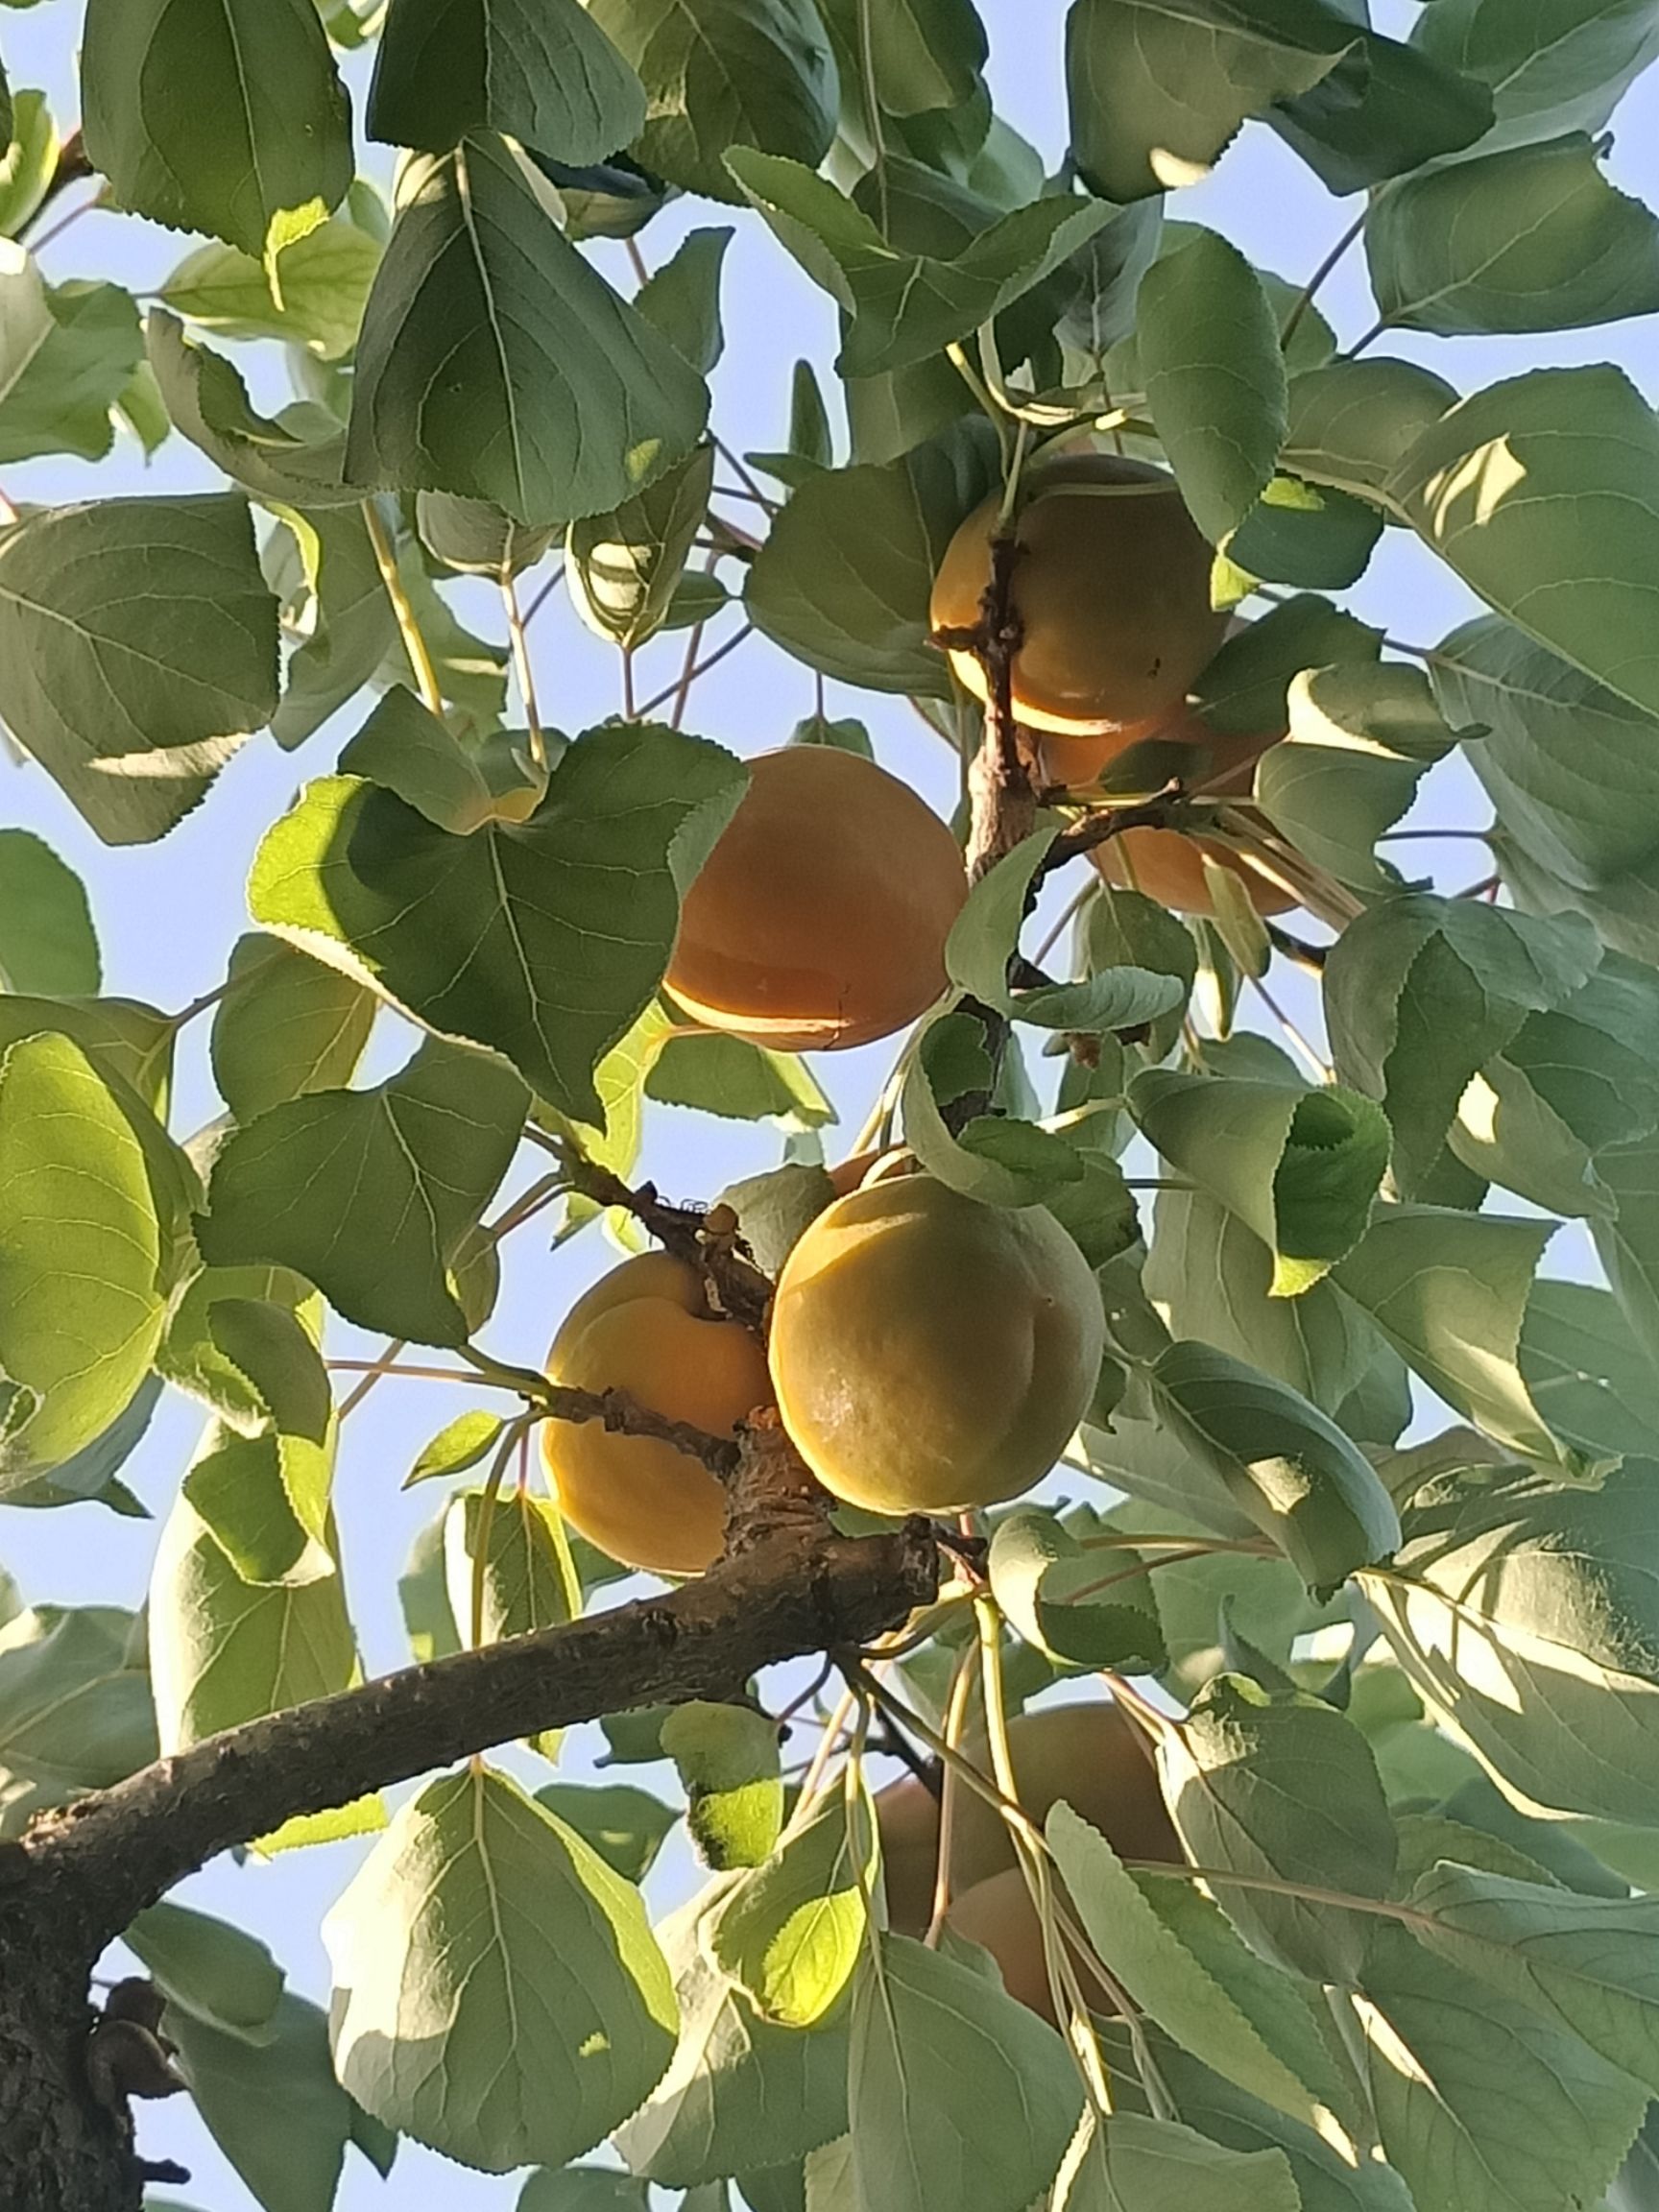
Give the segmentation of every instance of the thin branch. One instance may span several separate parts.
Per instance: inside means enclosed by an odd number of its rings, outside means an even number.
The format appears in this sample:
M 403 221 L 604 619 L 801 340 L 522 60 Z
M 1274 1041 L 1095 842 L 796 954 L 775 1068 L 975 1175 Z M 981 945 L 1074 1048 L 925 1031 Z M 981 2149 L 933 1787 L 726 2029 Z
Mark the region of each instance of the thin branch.
M 373 496 L 361 502 L 361 510 L 377 567 L 416 680 L 422 704 L 436 716 L 443 716 L 443 698 L 436 671 L 397 567 L 395 551 Z
M 540 588 L 530 602 L 523 614 L 523 625 L 527 629 L 546 602 L 565 581 L 566 565 L 562 562 L 552 574 Z
M 703 661 L 691 668 L 688 677 L 683 669 L 681 676 L 637 709 L 630 709 L 630 716 L 646 717 L 653 713 L 726 658 L 754 634 L 754 626 L 746 621 L 737 632 Z
M 1370 209 L 1368 202 L 1319 264 L 1291 306 L 1281 331 L 1281 348 L 1286 349 L 1318 292 L 1364 229 Z
M 1092 810 L 1059 833 L 1049 848 L 1039 873 L 1042 878 L 1131 830 L 1139 828 L 1166 829 L 1173 826 L 1187 796 L 1178 779 L 1172 779 L 1149 799 L 1133 804 Z
M 539 713 L 533 666 L 514 577 L 504 569 L 501 579 L 501 590 L 514 663 L 526 718 L 531 758 L 537 768 L 546 771 L 546 749 Z

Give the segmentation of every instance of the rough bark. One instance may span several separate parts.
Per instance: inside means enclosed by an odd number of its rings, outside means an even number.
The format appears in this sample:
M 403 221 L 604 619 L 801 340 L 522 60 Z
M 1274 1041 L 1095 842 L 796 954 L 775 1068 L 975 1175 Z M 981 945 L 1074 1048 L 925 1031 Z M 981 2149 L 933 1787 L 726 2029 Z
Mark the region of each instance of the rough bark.
M 541 1632 L 379 1678 L 348 1693 L 259 1719 L 157 1762 L 118 1785 L 36 1820 L 22 1841 L 0 1850 L 0 2200 L 10 2212 L 138 2212 L 144 2184 L 124 2108 L 101 2104 L 87 2077 L 88 1978 L 98 1956 L 140 1909 L 222 1850 L 270 1832 L 297 1814 L 325 1810 L 519 1737 L 642 1705 L 734 1695 L 757 1670 L 809 1652 L 852 1649 L 898 1623 L 937 1592 L 937 1551 L 928 1524 L 857 1541 L 830 1533 L 816 1510 L 774 1497 L 770 1518 L 760 1519 L 763 1481 L 753 1520 L 713 1570 L 673 1591 Z

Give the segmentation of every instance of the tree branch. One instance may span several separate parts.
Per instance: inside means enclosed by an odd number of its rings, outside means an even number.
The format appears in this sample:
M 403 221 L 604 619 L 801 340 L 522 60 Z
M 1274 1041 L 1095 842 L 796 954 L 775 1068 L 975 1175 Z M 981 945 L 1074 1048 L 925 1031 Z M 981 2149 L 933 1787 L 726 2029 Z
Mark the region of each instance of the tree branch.
M 0 1861 L 0 1902 L 10 1909 L 21 1889 L 74 1922 L 88 1954 L 121 1932 L 140 1909 L 223 1850 L 272 1832 L 295 1815 L 338 1806 L 514 1739 L 651 1704 L 734 1696 L 757 1670 L 816 1650 L 858 1647 L 937 1596 L 937 1551 L 930 1525 L 917 1521 L 897 1533 L 854 1539 L 798 1522 L 767 1532 L 678 1589 L 571 1623 L 378 1678 L 357 1688 L 247 1723 L 156 1763 L 113 1787 L 39 1816 Z
M 1175 820 L 1187 794 L 1178 779 L 1171 779 L 1162 789 L 1147 800 L 1129 805 L 1095 809 L 1079 818 L 1055 837 L 1039 871 L 1039 879 L 1075 858 L 1082 856 L 1128 830 L 1139 828 L 1167 829 Z
M 597 1421 L 610 1432 L 654 1439 L 696 1459 L 722 1479 L 731 1479 L 738 1466 L 739 1447 L 732 1437 L 722 1438 L 687 1423 L 674 1421 L 639 1404 L 628 1392 L 615 1388 L 595 1392 L 559 1384 L 547 1384 L 544 1403 L 537 1408 L 550 1418 L 577 1425 Z

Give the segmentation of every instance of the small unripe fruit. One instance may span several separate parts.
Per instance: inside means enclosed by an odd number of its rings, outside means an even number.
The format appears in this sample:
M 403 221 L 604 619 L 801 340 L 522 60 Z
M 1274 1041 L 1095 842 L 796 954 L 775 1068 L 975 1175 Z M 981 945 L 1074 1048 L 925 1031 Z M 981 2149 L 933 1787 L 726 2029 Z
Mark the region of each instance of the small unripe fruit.
M 849 1047 L 890 1035 L 915 1020 L 945 989 L 944 945 L 967 890 L 962 856 L 950 829 L 910 787 L 866 758 L 832 748 L 797 745 L 753 759 L 747 792 L 685 897 L 665 984 L 670 997 L 701 1024 L 764 1046 L 789 1051 Z
M 1046 1209 L 995 1209 L 962 1195 L 926 1173 L 875 1182 L 830 1204 L 796 1242 L 778 1286 L 770 1341 L 771 1374 L 785 1429 L 819 1482 L 846 1503 L 884 1514 L 952 1512 L 1017 1496 L 1048 1473 L 1085 1411 L 1097 1382 L 1105 1329 L 1097 1286 L 1078 1247 Z
M 733 1321 L 709 1317 L 696 1269 L 666 1253 L 655 1252 L 626 1261 L 598 1281 L 572 1308 L 555 1337 L 547 1362 L 551 1382 L 589 1391 L 621 1390 L 650 1411 L 722 1437 L 772 1396 L 764 1356 L 754 1334 Z M 719 1556 L 725 1536 L 725 1491 L 717 1478 L 693 1457 L 660 1440 L 608 1431 L 601 1424 L 548 1421 L 541 1430 L 544 1464 L 562 1509 L 573 1527 L 615 1560 L 636 1568 L 675 1575 L 703 1572 Z
M 1149 464 L 1103 453 L 1086 453 L 1038 466 L 1017 523 L 1018 555 L 1010 574 L 1010 597 L 1024 633 L 1012 670 L 1015 714 L 1030 728 L 1077 735 L 1132 731 L 1138 734 L 1180 703 L 1223 638 L 1227 617 L 1211 606 L 1212 549 L 1191 520 L 1172 476 Z M 930 612 L 934 629 L 972 629 L 979 620 L 1000 500 L 996 493 L 960 524 L 935 576 Z M 974 653 L 953 648 L 950 662 L 960 682 L 977 698 L 985 698 L 984 667 Z

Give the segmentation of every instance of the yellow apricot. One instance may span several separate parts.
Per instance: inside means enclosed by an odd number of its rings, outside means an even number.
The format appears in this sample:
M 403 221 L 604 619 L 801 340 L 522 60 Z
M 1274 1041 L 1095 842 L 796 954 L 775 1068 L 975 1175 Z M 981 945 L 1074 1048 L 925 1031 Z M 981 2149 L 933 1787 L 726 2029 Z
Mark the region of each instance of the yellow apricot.
M 820 1483 L 849 1503 L 884 1514 L 950 1512 L 1017 1496 L 1047 1474 L 1091 1401 L 1103 1350 L 1103 1318 L 1097 1286 L 1076 1244 L 1045 1208 L 990 1208 L 920 1172 L 878 1181 L 830 1203 L 796 1243 L 778 1285 L 770 1341 L 771 1373 L 784 1427 Z
M 1062 1798 L 1105 1836 L 1124 1859 L 1177 1861 L 1184 1855 L 1164 1800 L 1151 1752 L 1138 1730 L 1112 1699 L 1094 1698 L 1024 1712 L 1009 1724 L 1009 1744 L 1022 1805 L 1039 1826 Z M 1016 1863 L 1014 1846 L 998 1811 L 966 1789 L 959 1793 L 953 1820 L 951 1862 L 952 1888 L 963 1893 Z
M 1268 916 L 1287 911 L 1298 903 L 1293 896 L 1252 867 L 1245 856 L 1225 842 L 1171 830 L 1141 828 L 1124 831 L 1090 854 L 1100 873 L 1115 886 L 1131 886 L 1173 912 L 1213 917 L 1216 909 L 1202 859 L 1205 854 L 1240 881 L 1258 914 Z
M 1040 466 L 1016 528 L 1020 551 L 1011 574 L 1010 595 L 1024 635 L 1012 670 L 1017 718 L 1031 728 L 1075 735 L 1134 731 L 1141 735 L 1180 702 L 1223 638 L 1227 617 L 1210 605 L 1212 549 L 1190 518 L 1172 476 L 1149 464 L 1107 454 L 1087 452 Z M 934 629 L 970 628 L 978 620 L 1001 495 L 998 493 L 967 517 L 950 543 L 935 578 L 929 613 Z M 970 651 L 950 652 L 957 678 L 974 697 L 985 698 L 983 665 Z
M 753 759 L 747 792 L 683 902 L 679 933 L 664 983 L 674 1000 L 705 1026 L 780 1050 L 835 1049 L 893 1034 L 918 1017 L 945 988 L 944 943 L 967 894 L 962 856 L 950 830 L 911 788 L 869 759 L 832 748 L 795 745 Z
M 750 1331 L 733 1322 L 708 1316 L 698 1275 L 691 1266 L 666 1253 L 654 1252 L 628 1260 L 602 1278 L 569 1310 L 547 1357 L 551 1382 L 594 1392 L 617 1388 L 659 1414 L 722 1436 L 772 1396 L 763 1353 Z M 543 1462 L 562 1509 L 576 1530 L 621 1563 L 661 1574 L 699 1574 L 718 1556 L 724 1542 L 725 1494 L 721 1484 L 700 1462 L 659 1440 L 607 1431 L 600 1424 L 549 1421 L 542 1428 Z

